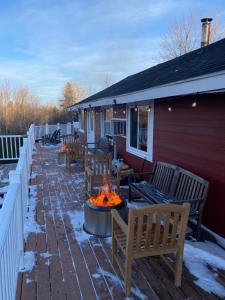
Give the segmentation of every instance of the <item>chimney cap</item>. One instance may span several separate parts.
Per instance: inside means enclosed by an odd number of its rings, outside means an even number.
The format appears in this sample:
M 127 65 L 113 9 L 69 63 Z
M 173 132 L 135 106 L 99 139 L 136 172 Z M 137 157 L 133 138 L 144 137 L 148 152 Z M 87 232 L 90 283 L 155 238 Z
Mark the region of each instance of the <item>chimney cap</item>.
M 201 21 L 202 23 L 209 22 L 210 22 L 214 19 L 212 18 L 202 18 Z

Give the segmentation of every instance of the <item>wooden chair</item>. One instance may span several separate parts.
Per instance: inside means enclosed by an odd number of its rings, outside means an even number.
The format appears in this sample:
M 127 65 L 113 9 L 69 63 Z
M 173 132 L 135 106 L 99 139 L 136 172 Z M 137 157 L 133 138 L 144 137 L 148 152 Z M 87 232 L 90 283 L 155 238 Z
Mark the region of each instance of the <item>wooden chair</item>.
M 95 153 L 90 153 L 86 148 L 85 155 L 85 185 L 86 191 L 89 196 L 92 196 L 94 192 L 94 188 L 97 187 L 101 187 L 103 183 L 103 178 L 105 177 L 113 184 L 111 185 L 116 185 L 117 190 L 119 193 L 120 189 L 120 176 L 119 172 L 118 172 L 115 177 L 113 173 L 112 160 L 112 153 L 99 152 Z
M 72 161 L 77 161 L 82 162 L 84 168 L 85 147 L 81 142 L 76 141 L 76 142 L 71 144 L 67 144 L 66 153 L 66 167 L 70 172 L 71 170 L 71 165 Z
M 62 141 L 64 145 L 74 144 L 74 143 L 78 141 L 79 137 L 77 134 L 66 134 L 68 135 L 63 135 L 62 137 Z
M 131 287 L 131 269 L 133 259 L 151 256 L 161 256 L 170 268 L 175 274 L 175 284 L 177 287 L 181 285 L 182 268 L 183 258 L 183 252 L 186 228 L 188 220 L 190 206 L 189 202 L 181 205 L 169 204 L 163 204 L 151 205 L 148 207 L 136 209 L 137 208 L 129 208 L 128 223 L 127 225 L 116 209 L 112 210 L 112 258 L 113 264 L 117 263 L 125 281 L 125 291 L 126 295 L 129 295 Z M 170 253 L 176 253 L 176 262 L 174 268 L 171 264 L 163 255 Z M 121 254 L 119 257 L 119 248 L 125 258 L 125 268 L 123 268 L 121 261 Z

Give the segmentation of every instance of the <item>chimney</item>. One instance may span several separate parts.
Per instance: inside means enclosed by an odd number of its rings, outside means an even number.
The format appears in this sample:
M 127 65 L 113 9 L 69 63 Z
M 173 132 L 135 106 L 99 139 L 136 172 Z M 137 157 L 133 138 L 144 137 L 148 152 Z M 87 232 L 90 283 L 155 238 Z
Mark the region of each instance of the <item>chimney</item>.
M 202 32 L 201 43 L 201 47 L 203 47 L 209 45 L 210 41 L 210 27 L 211 21 L 214 19 L 210 18 L 203 18 L 202 20 L 201 18 L 202 26 Z

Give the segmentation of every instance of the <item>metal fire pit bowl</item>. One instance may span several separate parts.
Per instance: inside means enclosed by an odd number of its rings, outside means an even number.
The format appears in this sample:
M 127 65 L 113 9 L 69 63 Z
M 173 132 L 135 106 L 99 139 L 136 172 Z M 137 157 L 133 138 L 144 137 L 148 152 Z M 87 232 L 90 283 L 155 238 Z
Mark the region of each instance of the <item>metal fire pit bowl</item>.
M 95 235 L 101 237 L 109 237 L 112 235 L 111 224 L 111 209 L 115 209 L 120 210 L 122 214 L 125 213 L 126 209 L 126 201 L 123 201 L 119 204 L 115 206 L 109 206 L 105 207 L 101 206 L 96 206 L 91 203 L 89 199 L 85 202 L 84 209 L 84 226 L 83 224 L 84 229 L 87 233 Z

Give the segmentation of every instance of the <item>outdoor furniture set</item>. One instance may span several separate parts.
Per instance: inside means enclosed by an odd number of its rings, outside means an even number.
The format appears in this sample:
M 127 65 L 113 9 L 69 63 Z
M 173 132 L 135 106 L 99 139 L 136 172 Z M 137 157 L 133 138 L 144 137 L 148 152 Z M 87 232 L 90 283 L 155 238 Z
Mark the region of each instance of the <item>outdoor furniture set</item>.
M 116 208 L 111 210 L 112 218 L 112 258 L 113 264 L 117 264 L 124 278 L 125 284 L 125 294 L 129 295 L 131 287 L 131 269 L 133 259 L 151 256 L 161 256 L 166 263 L 175 274 L 175 285 L 180 286 L 181 282 L 184 244 L 187 224 L 189 216 L 197 219 L 196 233 L 198 238 L 200 237 L 202 215 L 209 185 L 208 181 L 182 168 L 175 165 L 158 161 L 154 165 L 153 172 L 146 172 L 138 173 L 128 172 L 129 190 L 129 197 L 128 201 L 131 201 L 133 193 L 146 200 L 150 205 L 144 208 L 129 208 L 127 221 Z M 116 186 L 117 191 L 120 192 L 120 171 L 113 172 L 112 159 L 112 154 L 109 150 L 109 145 L 103 145 L 102 142 L 97 144 L 83 144 L 76 140 L 66 146 L 66 165 L 70 170 L 70 165 L 73 160 L 82 161 L 84 167 L 85 177 L 85 188 L 88 196 L 92 197 L 98 187 L 102 186 L 103 181 L 107 181 Z M 169 260 L 163 255 L 175 252 L 175 266 L 171 265 Z M 124 264 L 122 264 L 122 257 L 124 257 Z M 144 181 L 141 179 L 144 175 Z
M 47 134 L 43 136 L 42 137 L 41 142 L 42 140 L 42 144 L 57 144 L 61 142 L 60 139 L 60 131 L 62 130 L 58 129 L 56 130 L 51 134 Z

